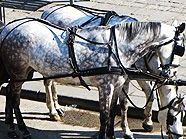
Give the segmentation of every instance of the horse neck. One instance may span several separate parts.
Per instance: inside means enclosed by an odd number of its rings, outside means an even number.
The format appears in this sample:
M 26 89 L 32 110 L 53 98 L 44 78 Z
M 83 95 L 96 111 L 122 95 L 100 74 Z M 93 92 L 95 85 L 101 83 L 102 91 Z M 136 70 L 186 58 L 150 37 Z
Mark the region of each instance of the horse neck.
M 128 23 L 116 25 L 116 35 L 118 47 L 126 59 L 124 64 L 128 67 L 129 66 L 135 62 L 138 59 L 143 56 L 156 46 L 164 43 L 169 40 L 173 39 L 175 34 L 174 35 L 173 27 L 161 23 L 151 22 L 147 23 L 139 22 L 131 22 L 129 23 Z
M 171 100 L 177 97 L 177 90 L 175 86 L 169 85 L 164 85 L 158 89 L 159 94 L 161 103 L 161 107 L 165 106 L 169 104 Z

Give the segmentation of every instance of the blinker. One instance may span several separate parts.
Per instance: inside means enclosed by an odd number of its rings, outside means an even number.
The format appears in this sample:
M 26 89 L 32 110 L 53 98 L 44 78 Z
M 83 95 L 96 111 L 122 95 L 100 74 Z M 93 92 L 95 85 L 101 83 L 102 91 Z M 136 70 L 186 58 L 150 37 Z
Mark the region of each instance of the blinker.
M 181 45 L 176 45 L 176 48 L 175 46 L 173 51 L 175 55 L 177 55 L 181 57 L 183 56 L 185 51 L 185 47 L 179 46 Z
M 174 123 L 174 122 L 178 119 L 169 112 L 171 111 L 168 111 L 167 116 L 167 125 L 173 125 Z

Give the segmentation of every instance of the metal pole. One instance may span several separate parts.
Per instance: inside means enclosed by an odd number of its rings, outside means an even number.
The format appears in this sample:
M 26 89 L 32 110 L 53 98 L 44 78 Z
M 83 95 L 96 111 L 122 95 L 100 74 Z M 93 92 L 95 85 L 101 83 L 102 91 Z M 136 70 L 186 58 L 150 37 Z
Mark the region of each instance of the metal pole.
M 74 1 L 75 0 L 70 0 L 70 5 L 73 5 Z
M 2 8 L 0 4 L 0 19 L 2 22 Z
M 4 3 L 0 3 L 0 19 L 4 24 L 5 22 L 5 12 Z

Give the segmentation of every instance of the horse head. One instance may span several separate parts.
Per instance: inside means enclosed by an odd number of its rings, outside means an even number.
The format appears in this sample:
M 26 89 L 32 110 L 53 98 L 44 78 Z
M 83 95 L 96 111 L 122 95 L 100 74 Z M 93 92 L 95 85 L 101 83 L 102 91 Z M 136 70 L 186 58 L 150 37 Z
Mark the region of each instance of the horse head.
M 181 98 L 177 96 L 177 87 L 175 86 L 165 86 L 158 89 L 160 97 L 161 102 L 161 106 L 160 111 L 158 117 L 159 122 L 166 128 L 167 132 L 168 135 L 170 139 L 182 139 L 183 134 L 183 130 L 182 126 L 183 118 L 185 114 L 182 108 L 183 100 L 182 96 Z M 160 61 L 161 73 L 160 71 L 161 76 L 163 76 L 167 78 L 176 78 L 176 74 L 179 66 L 179 58 L 183 56 L 185 51 L 184 38 L 185 40 L 184 34 L 183 32 L 185 28 L 185 24 L 183 23 L 179 25 L 171 25 L 175 27 L 175 29 L 174 38 L 165 42 L 164 42 L 162 46 L 161 44 L 157 52 L 159 56 Z
M 175 27 L 175 34 L 174 38 L 163 43 L 165 44 L 163 46 L 162 44 L 158 51 L 158 54 L 161 62 L 160 66 L 162 70 L 161 71 L 161 75 L 165 77 L 171 78 L 175 76 L 177 71 L 177 67 L 179 67 L 179 58 L 183 56 L 185 51 L 185 46 L 184 44 L 185 36 L 183 32 L 185 28 L 185 23 L 183 23 L 178 26 Z M 168 44 L 168 48 L 167 46 Z
M 181 96 L 177 96 L 171 100 L 168 104 L 160 109 L 160 116 L 159 114 L 158 118 L 161 122 L 162 119 L 164 122 L 163 127 L 165 127 L 167 132 L 166 132 L 168 136 L 169 139 L 183 139 L 183 130 L 182 126 L 184 115 L 185 117 L 186 103 L 186 99 L 185 97 L 180 95 Z M 164 121 L 163 119 L 164 116 Z

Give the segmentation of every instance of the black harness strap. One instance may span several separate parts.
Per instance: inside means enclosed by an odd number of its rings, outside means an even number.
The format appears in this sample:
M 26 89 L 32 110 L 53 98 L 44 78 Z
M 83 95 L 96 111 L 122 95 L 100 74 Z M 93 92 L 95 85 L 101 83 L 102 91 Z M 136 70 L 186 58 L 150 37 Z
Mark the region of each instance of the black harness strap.
M 95 20 L 99 18 L 103 18 L 100 16 L 95 16 L 97 17 L 93 17 L 88 20 L 79 26 L 80 28 L 85 26 Z
M 74 28 L 69 28 L 70 32 L 68 42 L 69 48 L 68 46 L 69 50 L 69 60 L 72 68 L 74 72 L 74 75 L 72 76 L 73 78 L 78 77 L 80 81 L 80 84 L 86 88 L 90 91 L 91 90 L 87 84 L 86 83 L 81 76 L 82 75 L 79 75 L 80 70 L 79 70 L 76 59 L 74 51 L 74 46 L 73 46 L 75 38 L 75 35 L 71 33 L 73 32 L 76 33 L 77 28 L 73 27 Z
M 111 17 L 115 15 L 116 16 L 120 16 L 114 11 L 108 11 L 105 15 L 103 19 L 102 17 L 102 20 L 100 24 L 101 25 L 105 26 L 106 25 L 107 25 Z
M 127 73 L 128 71 L 128 69 L 124 67 L 119 56 L 118 47 L 115 33 L 115 26 L 112 26 L 111 29 L 113 36 L 112 34 L 114 44 L 115 52 L 114 54 L 113 52 L 113 56 L 115 57 L 117 64 L 121 70 L 123 75 Z
M 156 52 L 152 51 L 150 52 L 146 55 L 143 57 L 145 64 L 145 66 L 147 70 L 148 71 L 153 73 L 153 71 L 149 66 L 149 64 L 148 64 L 151 59 L 152 59 L 155 54 L 155 53 Z

